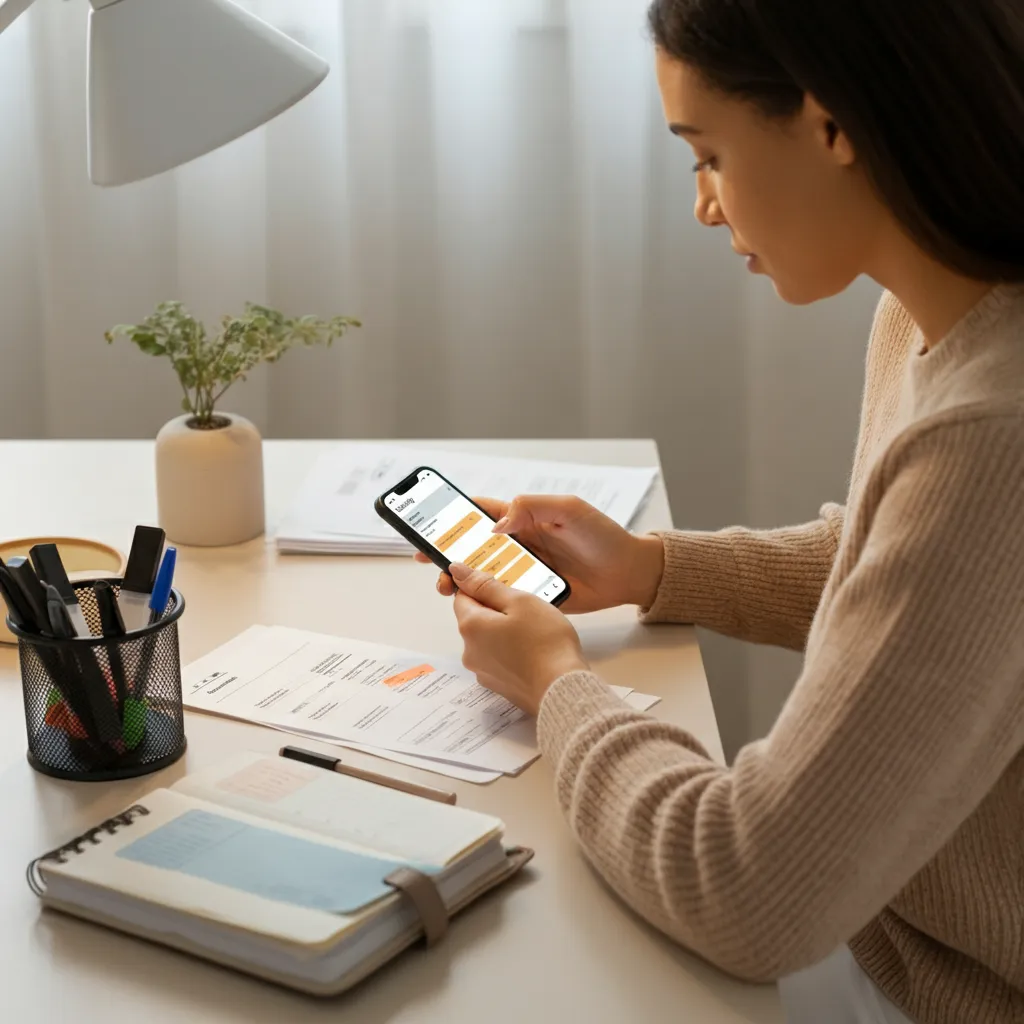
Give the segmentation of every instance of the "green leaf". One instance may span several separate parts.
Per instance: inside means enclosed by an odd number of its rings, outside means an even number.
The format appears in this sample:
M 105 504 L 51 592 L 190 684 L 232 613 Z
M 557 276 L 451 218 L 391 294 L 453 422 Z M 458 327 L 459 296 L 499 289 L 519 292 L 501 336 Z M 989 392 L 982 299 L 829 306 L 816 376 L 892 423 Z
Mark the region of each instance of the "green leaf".
M 181 408 L 207 423 L 213 414 L 216 401 L 235 383 L 244 379 L 260 362 L 275 363 L 292 347 L 331 346 L 333 342 L 361 324 L 357 319 L 339 316 L 325 321 L 311 314 L 291 319 L 278 310 L 247 302 L 241 317 L 223 316 L 219 335 L 209 337 L 203 324 L 195 320 L 179 301 L 159 303 L 154 312 L 138 325 L 119 325 L 104 334 L 109 344 L 118 337 L 127 337 L 142 353 L 169 358 L 185 394 Z

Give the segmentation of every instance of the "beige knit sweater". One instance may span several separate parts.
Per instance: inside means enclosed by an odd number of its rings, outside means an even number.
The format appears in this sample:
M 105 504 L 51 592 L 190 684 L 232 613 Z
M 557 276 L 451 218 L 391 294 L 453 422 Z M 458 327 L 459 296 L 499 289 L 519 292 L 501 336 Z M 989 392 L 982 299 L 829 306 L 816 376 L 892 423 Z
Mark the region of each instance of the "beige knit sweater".
M 687 729 L 666 724 L 625 707 L 592 673 L 571 673 L 556 682 L 543 701 L 539 721 L 540 747 L 556 766 L 558 797 L 587 856 L 616 890 L 649 921 L 702 956 L 741 978 L 769 981 L 811 965 L 845 942 L 880 988 L 919 1024 L 994 1024 L 1024 1017 L 1024 286 L 999 286 L 927 354 L 912 320 L 890 295 L 882 300 L 871 335 L 862 421 L 847 509 L 827 505 L 816 523 L 772 532 L 665 533 L 666 571 L 647 621 L 693 622 L 747 640 L 807 649 L 804 669 L 770 736 L 741 750 L 731 770 L 714 764 Z

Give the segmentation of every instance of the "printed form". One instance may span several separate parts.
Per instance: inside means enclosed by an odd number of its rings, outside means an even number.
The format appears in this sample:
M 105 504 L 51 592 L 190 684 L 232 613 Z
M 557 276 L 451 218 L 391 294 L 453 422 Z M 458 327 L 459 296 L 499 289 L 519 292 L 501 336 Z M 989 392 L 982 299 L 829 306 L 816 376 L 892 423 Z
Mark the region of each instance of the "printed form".
M 432 658 L 395 648 L 283 627 L 254 626 L 183 670 L 183 701 L 188 709 L 240 719 L 331 742 L 473 782 L 492 782 L 497 773 L 516 774 L 538 757 L 534 720 L 503 698 L 482 687 L 453 660 Z M 658 700 L 621 687 L 614 690 L 636 709 L 647 710 Z
M 503 773 L 517 773 L 538 756 L 530 729 L 514 729 L 527 716 L 450 665 L 426 663 L 421 655 L 368 643 L 278 627 L 254 627 L 183 671 L 183 700 L 187 707 L 260 723 L 303 734 L 357 743 Z
M 658 475 L 657 469 L 556 462 L 363 442 L 346 442 L 320 457 L 305 480 L 277 532 L 276 545 L 283 552 L 310 551 L 391 554 L 408 554 L 412 547 L 377 516 L 372 505 L 376 498 L 420 466 L 431 466 L 468 495 L 509 500 L 520 494 L 568 494 L 582 497 L 627 529 L 639 512 Z

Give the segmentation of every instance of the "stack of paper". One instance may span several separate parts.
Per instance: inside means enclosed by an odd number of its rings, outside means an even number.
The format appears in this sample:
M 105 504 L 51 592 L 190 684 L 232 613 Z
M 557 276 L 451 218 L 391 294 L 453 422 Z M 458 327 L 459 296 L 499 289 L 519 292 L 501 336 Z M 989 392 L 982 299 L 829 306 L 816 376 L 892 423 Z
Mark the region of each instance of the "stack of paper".
M 385 646 L 287 628 L 255 626 L 183 670 L 183 703 L 190 709 L 240 719 L 331 742 L 471 782 L 489 782 L 504 774 L 517 774 L 538 757 L 534 721 L 503 698 L 483 688 L 453 659 L 437 659 Z M 618 694 L 638 710 L 647 710 L 658 700 L 617 687 Z
M 276 545 L 282 553 L 409 554 L 411 546 L 375 514 L 374 500 L 422 465 L 434 468 L 467 494 L 509 500 L 519 494 L 543 493 L 572 494 L 583 498 L 627 528 L 639 511 L 658 473 L 654 468 L 619 467 L 540 461 L 358 442 L 342 444 L 319 459 L 305 481 L 277 532 Z

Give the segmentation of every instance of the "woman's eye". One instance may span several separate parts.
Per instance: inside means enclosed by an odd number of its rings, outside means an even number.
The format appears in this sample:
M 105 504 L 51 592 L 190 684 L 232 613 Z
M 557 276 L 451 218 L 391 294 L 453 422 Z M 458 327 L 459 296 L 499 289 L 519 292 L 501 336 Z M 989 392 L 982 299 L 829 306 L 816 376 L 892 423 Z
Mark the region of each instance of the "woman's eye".
M 705 171 L 713 171 L 717 169 L 717 159 L 712 157 L 695 163 L 692 169 L 693 173 L 699 173 Z

